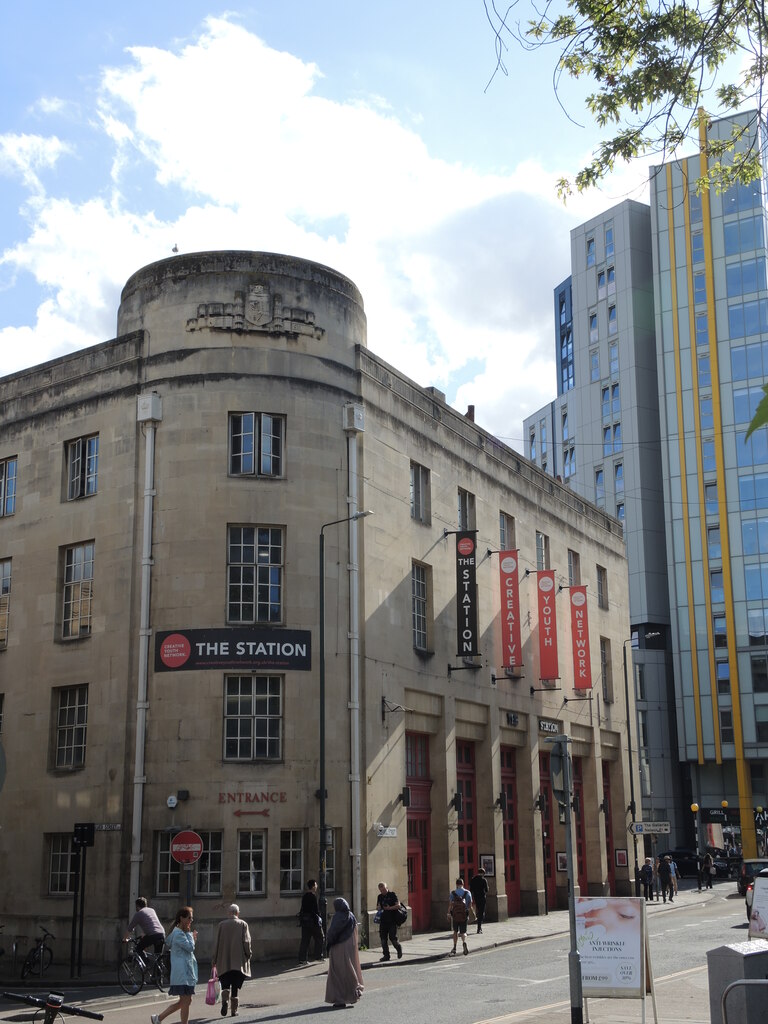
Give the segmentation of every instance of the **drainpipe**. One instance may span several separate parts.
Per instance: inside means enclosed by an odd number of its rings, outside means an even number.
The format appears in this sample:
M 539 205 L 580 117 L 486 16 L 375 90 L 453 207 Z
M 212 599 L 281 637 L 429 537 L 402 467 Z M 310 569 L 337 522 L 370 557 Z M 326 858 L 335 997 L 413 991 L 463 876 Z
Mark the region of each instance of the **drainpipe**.
M 145 440 L 145 479 L 144 488 L 139 637 L 138 677 L 137 684 L 135 757 L 133 787 L 133 805 L 129 895 L 131 908 L 139 896 L 140 870 L 142 859 L 142 824 L 144 787 L 146 782 L 145 764 L 146 725 L 148 706 L 148 665 L 150 653 L 150 599 L 153 510 L 155 439 L 157 424 L 162 421 L 162 401 L 157 391 L 138 396 L 137 422 L 143 425 Z
M 350 519 L 348 526 L 349 556 L 349 591 L 350 601 L 349 612 L 350 738 L 350 777 L 351 833 L 352 903 L 353 911 L 360 921 L 362 914 L 361 871 L 361 832 L 360 669 L 358 540 L 359 528 L 358 519 Z M 357 434 L 364 430 L 364 411 L 361 405 L 344 406 L 344 425 L 347 436 L 348 458 L 348 516 L 353 516 L 358 510 Z

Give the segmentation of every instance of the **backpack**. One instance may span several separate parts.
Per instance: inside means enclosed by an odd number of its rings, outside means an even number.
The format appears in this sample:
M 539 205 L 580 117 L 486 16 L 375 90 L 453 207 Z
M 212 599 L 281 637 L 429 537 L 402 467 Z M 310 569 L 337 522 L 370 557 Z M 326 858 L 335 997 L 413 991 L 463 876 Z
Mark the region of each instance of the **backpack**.
M 455 890 L 452 894 L 451 915 L 455 924 L 460 924 L 466 922 L 468 918 L 468 909 L 464 897 L 459 895 Z

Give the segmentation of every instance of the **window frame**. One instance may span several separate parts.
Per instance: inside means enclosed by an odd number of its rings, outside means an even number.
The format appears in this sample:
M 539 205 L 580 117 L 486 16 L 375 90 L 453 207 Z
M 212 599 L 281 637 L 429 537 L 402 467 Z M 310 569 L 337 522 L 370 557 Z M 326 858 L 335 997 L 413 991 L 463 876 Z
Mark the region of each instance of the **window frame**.
M 429 564 L 416 560 L 412 560 L 411 567 L 411 633 L 413 650 L 421 654 L 433 654 L 433 597 L 432 568 Z
M 1 558 L 0 563 L 0 650 L 6 650 L 8 645 L 10 619 L 10 599 L 12 583 L 12 558 Z
M 228 625 L 275 625 L 284 623 L 284 599 L 286 528 L 276 524 L 252 524 L 230 523 L 227 527 L 227 573 L 226 612 Z M 253 549 L 253 558 L 245 560 L 245 549 Z M 261 557 L 262 548 L 268 551 L 268 560 L 264 561 Z M 271 561 L 274 551 L 279 553 L 279 561 Z M 233 601 L 233 591 L 239 591 L 239 598 Z M 240 561 L 232 557 L 240 551 Z M 247 530 L 252 532 L 251 539 L 245 536 Z M 266 601 L 262 595 L 265 590 L 268 596 Z M 247 608 L 252 608 L 252 615 L 247 614 Z M 240 615 L 232 613 L 237 609 Z
M 230 412 L 228 418 L 228 475 L 235 478 L 246 477 L 265 479 L 284 479 L 285 472 L 286 416 L 279 414 L 252 410 L 239 412 Z M 236 452 L 235 439 L 250 439 L 250 444 L 240 444 L 241 450 Z M 240 463 L 243 468 L 237 469 L 237 459 Z M 279 432 L 275 432 L 275 425 L 279 425 Z M 240 432 L 235 431 L 236 426 L 240 426 Z M 244 425 L 244 420 L 251 423 Z M 272 465 L 271 470 L 265 467 Z
M 430 469 L 412 460 L 410 460 L 410 511 L 411 519 L 424 525 L 431 525 L 431 499 L 430 482 L 431 478 Z
M 225 763 L 264 763 L 269 764 L 282 763 L 284 758 L 285 694 L 285 680 L 283 675 L 273 673 L 253 672 L 249 673 L 225 673 L 223 682 L 224 696 L 223 701 L 222 758 Z M 248 707 L 248 711 L 241 710 L 244 705 Z M 243 753 L 244 746 L 248 752 Z
M 596 563 L 596 583 L 598 608 L 602 610 L 609 610 L 608 578 L 608 573 L 606 568 Z
M 550 561 L 550 540 L 549 536 L 540 531 L 536 531 L 535 536 L 537 571 L 546 571 L 551 568 Z
M 67 546 L 62 549 L 61 628 L 60 633 L 61 640 L 67 642 L 91 637 L 93 620 L 93 602 L 95 567 L 95 542 L 90 540 Z
M 516 550 L 516 544 L 515 537 L 516 531 L 515 517 L 499 509 L 499 542 L 500 550 Z
M 280 875 L 279 890 L 281 896 L 293 896 L 301 894 L 303 888 L 305 844 L 304 839 L 304 831 L 300 829 L 289 829 L 280 829 L 280 840 L 279 871 Z
M 56 772 L 69 772 L 83 770 L 86 765 L 89 687 L 86 682 L 74 685 L 53 688 L 53 732 L 51 769 Z
M 601 675 L 602 695 L 605 703 L 613 703 L 614 697 L 611 646 L 611 642 L 609 638 L 600 636 L 600 655 Z
M 67 502 L 95 496 L 98 492 L 99 448 L 99 432 L 94 432 L 65 442 L 66 480 L 66 492 Z
M 77 874 L 75 868 L 76 852 L 73 843 L 72 833 L 48 833 L 46 837 L 47 855 L 47 894 L 52 897 L 65 896 L 72 896 L 75 891 Z M 61 880 L 54 884 L 55 879 Z
M 10 456 L 0 460 L 0 517 L 4 517 L 14 515 L 16 510 L 17 485 L 18 481 L 18 456 Z
M 238 830 L 237 837 L 237 873 L 236 890 L 238 895 L 247 896 L 266 896 L 268 834 L 266 830 L 248 830 Z M 243 867 L 243 856 L 248 856 L 250 860 L 250 865 L 247 869 Z M 242 885 L 245 875 L 249 876 L 250 884 Z M 248 839 L 248 845 L 244 845 L 244 839 Z M 254 880 L 261 883 L 256 885 L 252 884 Z

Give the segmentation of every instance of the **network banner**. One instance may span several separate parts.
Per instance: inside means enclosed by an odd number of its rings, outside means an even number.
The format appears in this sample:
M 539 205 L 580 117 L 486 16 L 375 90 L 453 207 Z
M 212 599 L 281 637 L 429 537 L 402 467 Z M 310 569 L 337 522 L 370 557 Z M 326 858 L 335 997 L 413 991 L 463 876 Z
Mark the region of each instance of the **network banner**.
M 540 679 L 555 679 L 559 677 L 558 662 L 557 637 L 555 599 L 556 590 L 555 585 L 555 576 L 553 570 L 538 571 L 537 585 L 538 595 L 540 673 Z
M 513 668 L 522 666 L 522 657 L 518 564 L 518 550 L 499 551 L 499 560 L 501 607 L 502 668 Z
M 456 562 L 458 655 L 462 657 L 473 657 L 479 654 L 477 618 L 476 557 L 476 531 L 462 531 L 456 533 Z
M 586 586 L 581 585 L 570 587 L 571 624 L 574 677 L 574 689 L 591 689 L 592 685 Z

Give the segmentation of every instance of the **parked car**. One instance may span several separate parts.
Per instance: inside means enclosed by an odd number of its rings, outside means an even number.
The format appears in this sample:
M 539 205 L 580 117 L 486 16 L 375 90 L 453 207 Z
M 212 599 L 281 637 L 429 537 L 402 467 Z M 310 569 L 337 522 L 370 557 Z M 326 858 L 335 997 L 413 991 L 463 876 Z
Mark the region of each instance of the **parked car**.
M 698 874 L 698 864 L 696 852 L 688 849 L 677 849 L 663 852 L 659 854 L 660 859 L 669 856 L 676 863 L 679 878 L 691 877 L 696 878 Z
M 740 895 L 746 896 L 748 886 L 750 885 L 755 875 L 761 871 L 768 868 L 768 858 L 743 859 L 737 881 L 738 891 Z

